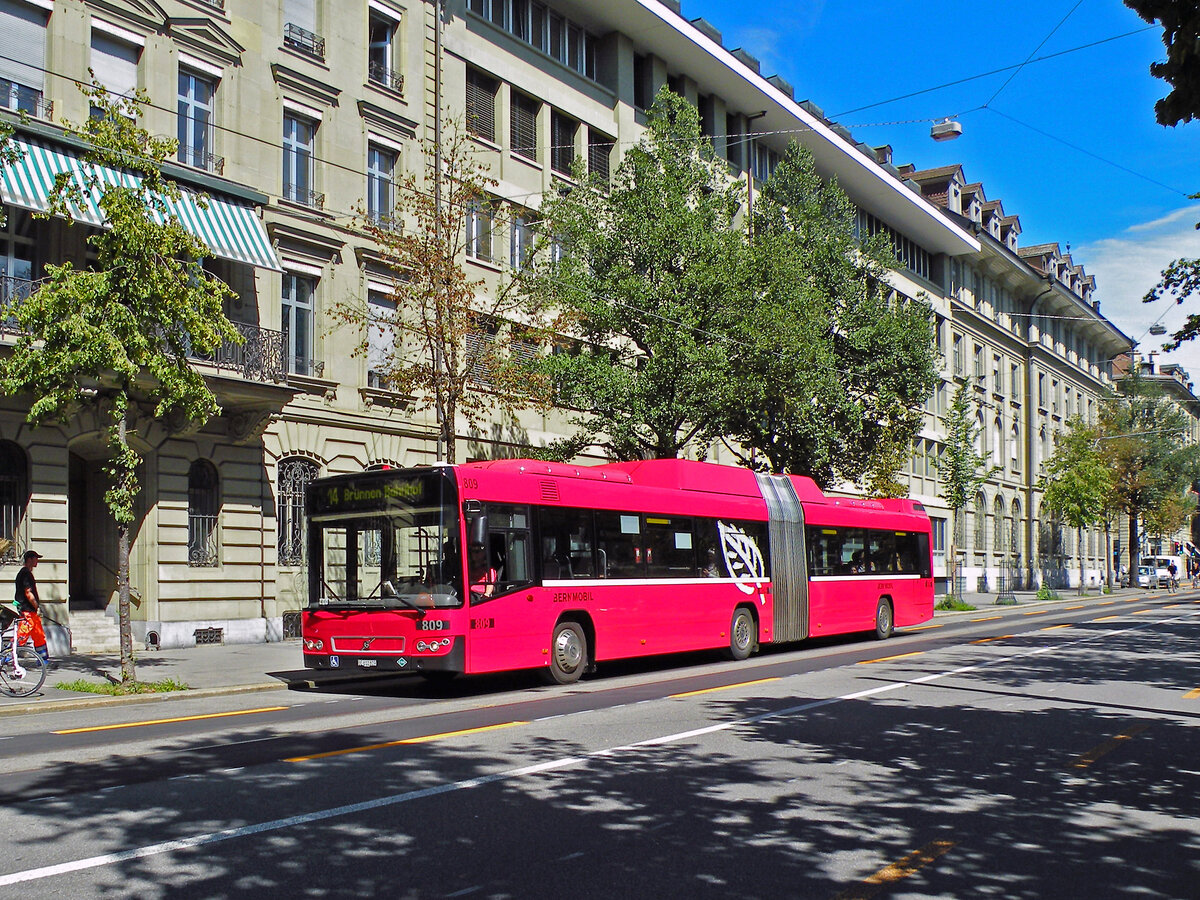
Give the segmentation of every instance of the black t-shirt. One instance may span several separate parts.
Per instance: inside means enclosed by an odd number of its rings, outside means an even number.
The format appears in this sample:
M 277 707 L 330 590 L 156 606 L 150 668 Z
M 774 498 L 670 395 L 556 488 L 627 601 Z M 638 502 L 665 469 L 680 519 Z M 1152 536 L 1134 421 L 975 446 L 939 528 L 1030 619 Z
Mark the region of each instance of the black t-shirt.
M 20 605 L 22 611 L 33 611 L 34 607 L 26 597 L 26 588 L 31 589 L 34 597 L 40 603 L 36 582 L 31 569 L 23 567 L 18 572 L 15 579 L 16 594 L 15 599 Z

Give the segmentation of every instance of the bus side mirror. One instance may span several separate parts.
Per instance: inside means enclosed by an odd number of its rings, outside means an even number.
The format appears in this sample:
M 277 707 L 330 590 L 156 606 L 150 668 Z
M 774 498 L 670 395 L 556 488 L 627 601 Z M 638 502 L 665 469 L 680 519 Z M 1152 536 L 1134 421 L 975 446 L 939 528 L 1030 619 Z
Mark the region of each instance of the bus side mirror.
M 488 546 L 488 519 L 486 515 L 480 513 L 474 517 L 468 519 L 468 540 L 469 544 L 480 544 L 486 547 Z

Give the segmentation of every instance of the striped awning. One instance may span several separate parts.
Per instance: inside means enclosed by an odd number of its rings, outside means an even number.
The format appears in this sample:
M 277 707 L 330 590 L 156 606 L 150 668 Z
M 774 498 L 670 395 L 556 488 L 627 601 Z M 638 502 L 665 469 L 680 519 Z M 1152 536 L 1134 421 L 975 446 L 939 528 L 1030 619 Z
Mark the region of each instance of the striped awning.
M 84 173 L 96 171 L 100 185 L 86 195 L 80 204 L 71 206 L 72 219 L 102 228 L 105 224 L 99 201 L 104 185 L 140 186 L 141 180 L 138 175 L 85 163 L 73 150 L 15 134 L 11 143 L 20 157 L 0 170 L 0 197 L 5 203 L 39 212 L 48 210 L 48 200 L 59 174 L 68 172 L 76 184 L 86 189 L 89 180 Z M 209 194 L 199 195 L 181 186 L 181 195 L 177 201 L 167 201 L 168 213 L 152 210 L 153 217 L 161 223 L 168 215 L 177 218 L 184 228 L 207 245 L 213 256 L 278 271 L 280 267 L 264 227 L 251 207 L 232 198 Z

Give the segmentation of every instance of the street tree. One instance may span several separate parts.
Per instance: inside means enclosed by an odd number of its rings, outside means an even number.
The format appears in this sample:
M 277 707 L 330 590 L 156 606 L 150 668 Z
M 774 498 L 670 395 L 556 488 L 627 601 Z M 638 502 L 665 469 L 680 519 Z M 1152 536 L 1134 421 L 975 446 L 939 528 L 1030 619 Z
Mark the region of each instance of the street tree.
M 1162 40 L 1167 52 L 1167 60 L 1150 64 L 1150 74 L 1167 82 L 1172 87 L 1167 96 L 1157 101 L 1155 105 L 1156 118 L 1163 126 L 1173 126 L 1200 117 L 1200 7 L 1192 0 L 1124 0 L 1125 4 L 1147 22 L 1161 24 L 1163 28 Z
M 76 176 L 60 175 L 50 199 L 49 214 L 69 217 L 72 206 L 94 197 L 105 226 L 87 234 L 96 261 L 85 269 L 68 263 L 46 266 L 46 278 L 39 288 L 10 307 L 20 331 L 11 356 L 0 360 L 0 391 L 7 395 L 27 394 L 32 400 L 26 420 L 32 425 L 76 420 L 86 408 L 107 421 L 106 504 L 114 519 L 118 544 L 118 602 L 122 682 L 135 682 L 130 619 L 129 535 L 140 485 L 138 469 L 141 457 L 134 443 L 139 429 L 154 419 L 176 428 L 200 426 L 219 411 L 215 397 L 189 358 L 214 353 L 224 341 L 242 340 L 224 314 L 225 301 L 233 296 L 231 289 L 202 267 L 210 248 L 182 227 L 170 205 L 180 197 L 180 187 L 163 174 L 163 162 L 176 153 L 177 141 L 151 136 L 139 123 L 147 96 L 112 99 L 101 85 L 81 89 L 96 114 L 82 125 L 67 124 L 67 133 L 85 142 L 84 163 Z M 126 177 L 117 184 L 104 177 L 104 171 L 121 171 Z
M 887 273 L 898 264 L 886 234 L 860 234 L 856 228 L 856 207 L 835 181 L 819 177 L 810 151 L 792 141 L 756 201 L 752 231 L 742 261 L 741 290 L 731 292 L 726 310 L 728 374 L 718 398 L 722 403 L 714 436 L 725 440 L 745 464 L 774 471 L 806 473 L 824 487 L 843 481 L 859 481 L 865 487 L 891 494 L 904 491 L 895 476 L 921 426 L 924 406 L 937 380 L 931 309 L 924 299 L 903 299 L 886 284 Z
M 946 501 L 951 513 L 950 531 L 947 550 L 947 570 L 950 577 L 950 595 L 957 595 L 957 557 L 961 512 L 974 497 L 978 489 L 1001 467 L 990 465 L 978 446 L 982 428 L 977 419 L 975 405 L 969 394 L 967 385 L 963 383 L 958 386 L 948 410 L 942 418 L 945 439 L 943 449 L 936 462 L 941 484 L 939 496 Z
M 550 399 L 546 380 L 530 370 L 530 357 L 541 336 L 542 313 L 535 299 L 517 290 L 520 268 L 529 262 L 528 256 L 506 261 L 499 248 L 520 214 L 495 200 L 498 184 L 463 128 L 451 124 L 438 144 L 428 140 L 424 146 L 425 172 L 408 172 L 394 181 L 395 208 L 362 212 L 358 223 L 375 244 L 373 266 L 390 284 L 386 296 L 352 298 L 336 303 L 331 312 L 336 326 L 350 326 L 358 335 L 357 355 L 365 356 L 380 385 L 410 398 L 415 411 L 432 410 L 436 415 L 439 443 L 448 461 L 455 462 L 458 423 L 473 429 L 497 413 L 511 417 L 521 407 L 544 404 Z M 474 275 L 466 263 L 467 256 L 501 269 L 491 279 Z
M 543 360 L 543 371 L 555 382 L 561 405 L 578 411 L 570 420 L 576 431 L 562 446 L 573 449 L 596 443 L 617 460 L 681 456 L 694 439 L 711 431 L 725 377 L 728 342 L 724 313 L 739 286 L 744 237 L 734 223 L 741 196 L 725 165 L 714 156 L 710 142 L 701 137 L 696 108 L 664 88 L 648 112 L 648 128 L 638 144 L 625 153 L 610 182 L 588 175 L 577 160 L 574 186 L 542 202 L 541 253 L 526 290 L 536 302 L 557 308 L 556 330 L 577 339 L 570 347 Z
M 1141 530 L 1144 514 L 1172 496 L 1181 496 L 1200 475 L 1200 445 L 1188 443 L 1189 423 L 1187 414 L 1135 368 L 1118 383 L 1118 390 L 1106 397 L 1101 407 L 1101 437 L 1112 474 L 1114 505 L 1129 518 L 1129 573 L 1136 574 L 1139 563 Z
M 1043 491 L 1043 509 L 1076 530 L 1079 562 L 1079 593 L 1084 592 L 1083 529 L 1103 522 L 1112 494 L 1112 472 L 1099 441 L 1100 429 L 1075 416 L 1068 420 L 1065 431 L 1057 436 L 1054 454 L 1045 463 L 1045 469 L 1039 485 Z

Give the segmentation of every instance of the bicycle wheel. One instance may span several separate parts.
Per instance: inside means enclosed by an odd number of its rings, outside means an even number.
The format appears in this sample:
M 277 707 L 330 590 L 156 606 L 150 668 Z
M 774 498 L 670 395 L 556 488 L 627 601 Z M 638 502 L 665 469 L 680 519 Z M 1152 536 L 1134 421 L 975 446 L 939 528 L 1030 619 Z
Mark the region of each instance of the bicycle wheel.
M 15 697 L 25 697 L 37 692 L 44 683 L 46 675 L 46 663 L 31 647 L 21 646 L 18 650 L 18 658 L 24 671 L 24 677 L 16 678 L 11 662 L 0 666 L 0 692 Z

